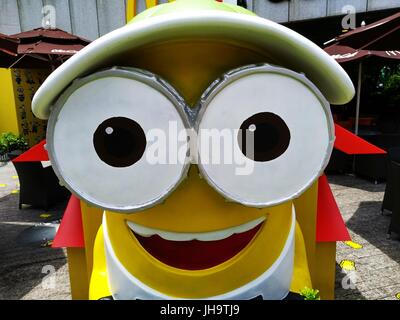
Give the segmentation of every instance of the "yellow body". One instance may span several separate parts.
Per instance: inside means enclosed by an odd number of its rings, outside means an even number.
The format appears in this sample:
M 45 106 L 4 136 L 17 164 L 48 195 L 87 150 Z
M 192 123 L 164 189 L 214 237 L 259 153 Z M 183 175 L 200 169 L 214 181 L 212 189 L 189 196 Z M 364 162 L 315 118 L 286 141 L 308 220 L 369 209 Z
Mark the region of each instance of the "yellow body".
M 334 299 L 335 260 L 336 252 L 336 242 L 320 243 L 315 243 L 316 214 L 317 184 L 316 182 L 308 191 L 295 201 L 297 215 L 295 258 L 294 273 L 291 288 L 292 292 L 298 292 L 306 286 L 320 289 L 321 299 Z M 82 202 L 83 216 L 91 215 L 96 217 L 92 224 L 88 224 L 88 221 L 84 219 L 86 255 L 79 254 L 79 250 L 83 249 L 68 250 L 68 255 L 74 253 L 75 257 L 68 260 L 70 268 L 71 286 L 76 289 L 71 291 L 73 299 L 84 299 L 88 296 L 91 299 L 98 299 L 110 295 L 106 270 L 103 233 L 101 222 L 102 211 L 100 209 L 90 208 Z M 89 288 L 90 281 L 90 291 L 85 293 L 82 290 Z M 76 273 L 80 273 L 85 275 L 83 279 Z M 87 273 L 84 271 L 87 266 Z M 73 274 L 72 270 L 77 270 Z
M 253 280 L 269 269 L 279 256 L 287 239 L 291 224 L 292 206 L 291 201 L 275 207 L 262 209 L 244 208 L 240 205 L 226 202 L 222 197 L 211 189 L 193 167 L 188 178 L 165 203 L 140 213 L 128 215 L 124 215 L 116 213 L 106 213 L 107 225 L 110 240 L 118 258 L 127 270 L 139 280 L 154 289 L 169 296 L 184 298 L 201 298 L 223 294 L 244 285 Z M 245 249 L 228 261 L 209 269 L 192 271 L 174 268 L 160 262 L 144 250 L 125 224 L 127 220 L 146 226 L 167 231 L 182 232 L 203 232 L 224 229 L 241 224 L 262 216 L 266 217 L 263 227 Z M 103 233 L 103 228 L 99 229 L 94 248 L 94 262 L 89 296 L 94 299 L 103 297 L 107 290 L 107 276 L 105 260 Z M 296 244 L 295 265 L 292 290 L 298 292 L 306 286 L 312 287 L 309 273 L 302 232 L 297 224 L 295 240 Z M 191 204 L 190 208 L 180 205 L 185 202 Z
M 322 299 L 333 299 L 336 243 L 316 243 L 317 181 L 298 199 L 273 207 L 260 209 L 250 208 L 227 201 L 213 190 L 198 174 L 197 167 L 193 165 L 186 180 L 169 197 L 164 203 L 144 211 L 128 215 L 106 212 L 107 227 L 111 243 L 118 259 L 130 273 L 147 285 L 169 296 L 187 298 L 199 298 L 221 294 L 245 284 L 254 279 L 269 268 L 279 255 L 289 232 L 292 203 L 296 207 L 295 262 L 291 290 L 297 293 L 306 286 L 320 290 Z M 130 65 L 158 74 L 175 87 L 190 105 L 194 104 L 210 83 L 224 73 L 234 68 L 249 64 L 263 62 L 271 62 L 267 54 L 243 47 L 238 43 L 216 43 L 205 40 L 199 41 L 173 42 L 160 44 L 136 50 L 121 58 Z M 126 220 L 130 220 L 141 225 L 162 230 L 178 232 L 207 232 L 236 226 L 255 219 L 265 215 L 266 221 L 255 237 L 244 250 L 229 260 L 210 269 L 193 271 L 183 270 L 167 266 L 153 257 L 143 249 L 126 225 Z M 90 299 L 98 299 L 110 295 L 108 284 L 101 217 L 102 213 L 99 209 L 89 208 L 82 202 L 86 252 L 80 257 L 87 270 L 87 279 L 90 289 L 88 295 Z M 134 5 L 128 1 L 128 9 Z M 76 258 L 72 263 L 80 263 Z
M 306 192 L 294 201 L 297 215 L 297 220 L 302 230 L 304 237 L 307 256 L 313 287 L 320 291 L 321 299 L 331 300 L 334 299 L 335 269 L 336 263 L 336 242 L 328 242 L 316 243 L 317 216 L 318 184 L 316 181 Z
M 207 185 L 205 181 L 199 178 L 195 171 L 191 170 L 189 177 L 164 204 L 137 214 L 123 215 L 116 213 L 107 213 L 108 229 L 113 246 L 119 259 L 130 272 L 145 283 L 168 295 L 190 298 L 198 298 L 209 295 L 213 295 L 235 288 L 252 280 L 270 266 L 279 254 L 287 234 L 290 220 L 290 202 L 276 207 L 263 209 L 244 208 L 239 205 L 226 202 Z M 136 240 L 126 226 L 126 219 L 144 225 L 165 230 L 194 232 L 216 230 L 239 224 L 260 216 L 268 215 L 264 228 L 243 252 L 217 267 L 200 271 L 185 271 L 166 266 L 149 255 Z M 302 215 L 302 211 L 307 209 L 307 203 L 310 196 L 316 200 L 316 184 L 305 195 L 297 200 L 297 220 L 295 242 L 295 263 L 291 291 L 300 292 L 305 286 L 319 288 L 322 298 L 333 299 L 335 243 L 317 244 L 309 234 L 303 235 L 300 223 L 305 224 L 303 229 L 307 230 L 307 226 L 315 227 L 316 211 L 312 209 L 314 203 L 308 203 L 311 215 Z M 100 226 L 94 247 L 94 263 L 91 275 L 89 299 L 97 299 L 110 295 L 107 276 L 104 248 L 103 230 Z M 190 203 L 189 210 L 182 202 Z M 222 273 L 224 277 L 218 278 L 218 273 Z M 233 266 L 239 268 L 229 270 Z M 198 278 L 201 282 L 195 283 Z M 160 275 L 154 278 L 154 274 Z
M 67 248 L 67 252 L 69 271 L 71 290 L 71 295 L 73 299 L 78 300 L 87 300 L 89 297 L 88 292 L 89 287 L 88 274 L 86 268 L 86 250 L 83 248 Z

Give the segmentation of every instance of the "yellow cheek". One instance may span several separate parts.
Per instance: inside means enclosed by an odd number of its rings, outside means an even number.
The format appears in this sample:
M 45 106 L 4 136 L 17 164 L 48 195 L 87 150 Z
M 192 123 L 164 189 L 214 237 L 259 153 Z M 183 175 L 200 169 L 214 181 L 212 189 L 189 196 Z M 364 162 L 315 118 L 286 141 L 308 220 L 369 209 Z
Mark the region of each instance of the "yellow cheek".
M 196 167 L 192 166 L 189 172 L 188 178 L 170 195 L 164 203 L 141 212 L 129 214 L 123 214 L 115 213 L 109 214 L 110 219 L 124 221 L 129 220 L 141 225 L 152 228 L 176 232 L 205 232 L 223 229 L 240 225 L 263 216 L 268 216 L 282 210 L 282 206 L 290 208 L 290 203 L 274 207 L 259 209 L 246 207 L 237 203 L 228 202 L 212 188 L 207 183 L 204 179 L 200 178 Z

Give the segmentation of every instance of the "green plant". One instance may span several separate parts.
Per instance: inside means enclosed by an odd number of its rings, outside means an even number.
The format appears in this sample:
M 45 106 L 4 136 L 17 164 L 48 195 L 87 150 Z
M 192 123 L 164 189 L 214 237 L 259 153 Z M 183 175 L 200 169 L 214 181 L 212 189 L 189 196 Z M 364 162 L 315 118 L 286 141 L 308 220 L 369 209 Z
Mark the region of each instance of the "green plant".
M 314 289 L 306 287 L 300 291 L 300 295 L 304 297 L 304 300 L 320 300 L 319 290 Z
M 4 154 L 15 150 L 21 150 L 23 151 L 28 149 L 28 144 L 24 137 L 22 136 L 18 136 L 11 132 L 5 132 L 0 135 L 0 154 Z
M 0 143 L 0 155 L 2 155 L 6 153 L 7 151 L 7 150 L 6 146 Z
M 392 74 L 392 75 L 388 77 L 387 81 L 383 84 L 383 93 L 388 97 L 390 102 L 393 104 L 399 104 L 400 102 L 400 73 L 396 73 L 398 74 Z
M 365 79 L 365 86 L 364 87 L 368 97 L 373 98 L 374 102 L 374 105 L 378 104 L 381 106 L 398 107 L 400 103 L 400 65 L 396 64 L 397 65 L 389 64 L 391 65 L 378 66 L 368 65 L 367 72 Z

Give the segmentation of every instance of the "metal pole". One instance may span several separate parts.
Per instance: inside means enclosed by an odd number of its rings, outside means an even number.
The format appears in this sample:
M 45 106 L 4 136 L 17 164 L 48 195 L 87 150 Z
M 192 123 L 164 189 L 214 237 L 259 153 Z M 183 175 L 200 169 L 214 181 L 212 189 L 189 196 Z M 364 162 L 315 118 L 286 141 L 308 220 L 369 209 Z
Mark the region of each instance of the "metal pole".
M 360 61 L 358 71 L 357 94 L 356 108 L 355 129 L 355 134 L 358 135 L 359 123 L 360 103 L 361 94 L 362 74 L 362 64 Z M 355 172 L 356 168 L 356 164 L 355 159 L 356 161 L 356 156 L 353 156 L 352 167 L 353 175 Z
M 355 128 L 355 134 L 358 135 L 359 123 L 360 104 L 361 94 L 362 76 L 362 62 L 359 63 L 358 74 L 357 93 L 356 109 Z

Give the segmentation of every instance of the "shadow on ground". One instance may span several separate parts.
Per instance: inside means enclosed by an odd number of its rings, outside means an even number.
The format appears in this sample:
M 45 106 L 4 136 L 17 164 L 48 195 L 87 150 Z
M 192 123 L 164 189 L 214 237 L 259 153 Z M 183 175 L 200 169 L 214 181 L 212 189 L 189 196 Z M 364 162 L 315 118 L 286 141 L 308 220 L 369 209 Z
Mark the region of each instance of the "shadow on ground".
M 393 260 L 400 264 L 400 243 L 398 235 L 393 234 L 389 240 L 387 237 L 387 233 L 390 222 L 391 216 L 390 214 L 380 214 L 380 211 L 382 203 L 381 201 L 362 201 L 358 208 L 351 218 L 348 220 L 346 224 L 349 229 L 363 238 L 376 248 L 384 253 Z
M 382 182 L 375 184 L 371 181 L 351 174 L 328 174 L 329 183 L 341 186 L 346 187 L 359 189 L 364 191 L 373 192 L 385 192 L 386 183 Z
M 350 288 L 344 289 L 340 283 L 344 275 L 340 267 L 337 268 L 336 295 L 337 299 L 344 299 L 348 300 L 357 299 L 380 300 L 395 300 L 397 295 L 400 291 L 400 242 L 394 238 L 386 239 L 391 216 L 381 214 L 381 206 L 384 195 L 386 184 L 382 183 L 376 185 L 372 182 L 356 176 L 346 175 L 329 175 L 328 178 L 333 192 L 352 239 L 356 243 L 337 242 L 337 261 L 339 265 L 342 261 L 348 265 L 354 263 L 354 276 L 356 284 L 356 291 Z
M 386 299 L 395 300 L 397 295 L 400 291 L 400 242 L 398 237 L 387 238 L 387 232 L 390 221 L 390 216 L 380 214 L 381 201 L 361 201 L 358 207 L 351 216 L 347 219 L 346 224 L 352 236 L 352 240 L 363 245 L 361 249 L 356 250 L 348 247 L 342 243 L 338 243 L 338 254 L 339 260 L 344 259 L 354 261 L 356 269 L 354 272 L 356 288 L 343 288 L 341 281 L 346 275 L 339 266 L 337 266 L 336 279 L 336 298 L 342 300 L 357 300 L 361 299 L 376 300 Z
M 59 221 L 66 206 L 66 202 L 57 205 L 47 211 L 37 208 L 18 209 L 18 194 L 10 194 L 0 199 L 0 299 L 21 299 L 27 296 L 31 298 L 41 299 L 52 297 L 57 298 L 57 295 L 52 295 L 51 290 L 63 292 L 70 289 L 52 288 L 48 278 L 49 272 L 56 274 L 60 268 L 66 268 L 66 257 L 65 252 L 61 249 L 53 249 L 49 247 L 47 242 L 55 230 L 55 224 Z M 30 296 L 30 291 L 38 291 L 38 295 Z M 68 286 L 65 280 L 63 280 L 62 286 Z M 39 292 L 38 287 L 43 291 Z

